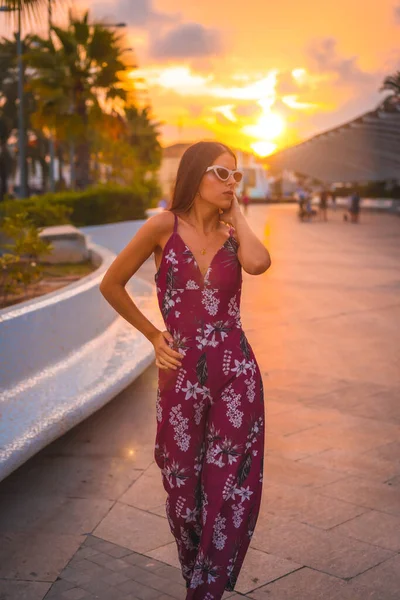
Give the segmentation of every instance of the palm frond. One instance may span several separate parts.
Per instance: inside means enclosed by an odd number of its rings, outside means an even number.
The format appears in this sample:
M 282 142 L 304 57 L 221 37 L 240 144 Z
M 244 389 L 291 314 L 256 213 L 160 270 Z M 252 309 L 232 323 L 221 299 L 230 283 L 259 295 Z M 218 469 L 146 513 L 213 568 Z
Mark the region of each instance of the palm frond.
M 0 6 L 6 7 L 12 10 L 6 14 L 13 27 L 16 25 L 18 16 L 17 13 L 19 5 L 21 5 L 22 12 L 21 15 L 23 23 L 31 26 L 34 25 L 39 25 L 43 24 L 44 15 L 47 15 L 48 5 L 48 0 L 0 0 Z M 59 7 L 64 7 L 70 4 L 70 0 L 51 0 L 54 8 Z

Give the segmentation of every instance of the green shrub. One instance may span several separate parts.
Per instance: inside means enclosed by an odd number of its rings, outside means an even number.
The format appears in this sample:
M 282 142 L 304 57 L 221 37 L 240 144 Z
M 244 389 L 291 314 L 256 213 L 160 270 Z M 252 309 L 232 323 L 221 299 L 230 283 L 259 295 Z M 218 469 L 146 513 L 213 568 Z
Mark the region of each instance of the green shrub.
M 26 296 L 28 286 L 36 282 L 41 278 L 42 268 L 38 261 L 40 254 L 48 254 L 52 249 L 52 244 L 40 238 L 40 230 L 30 220 L 26 212 L 16 212 L 11 216 L 5 216 L 2 220 L 0 230 L 11 243 L 1 243 L 0 248 L 4 248 L 6 252 L 0 255 L 0 306 L 6 306 L 8 297 L 25 291 Z
M 22 200 L 10 200 L 0 204 L 0 214 L 2 222 L 6 217 L 14 217 L 22 212 L 26 213 L 31 223 L 37 227 L 45 227 L 55 225 L 66 224 L 70 223 L 70 216 L 72 209 L 64 205 L 49 199 L 44 196 L 37 196 Z
M 0 206 L 0 217 L 12 215 L 22 210 L 26 212 L 29 218 L 36 227 L 42 227 L 70 223 L 78 227 L 139 219 L 145 219 L 145 210 L 152 205 L 161 192 L 155 180 L 150 180 L 145 183 L 129 187 L 124 187 L 116 185 L 106 185 L 91 187 L 81 191 L 67 191 L 35 196 L 22 200 L 4 201 Z

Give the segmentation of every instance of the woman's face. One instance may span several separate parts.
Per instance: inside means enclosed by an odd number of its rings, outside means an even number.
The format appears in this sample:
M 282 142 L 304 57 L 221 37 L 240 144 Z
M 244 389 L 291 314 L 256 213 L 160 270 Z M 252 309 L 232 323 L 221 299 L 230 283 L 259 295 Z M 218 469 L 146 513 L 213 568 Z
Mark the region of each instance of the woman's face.
M 202 202 L 206 202 L 218 208 L 225 210 L 229 209 L 232 201 L 235 189 L 237 184 L 231 174 L 227 181 L 221 181 L 213 171 L 208 171 L 203 177 L 198 190 L 200 196 L 196 197 Z M 234 157 L 227 153 L 223 153 L 214 161 L 213 165 L 217 165 L 232 170 L 237 169 Z

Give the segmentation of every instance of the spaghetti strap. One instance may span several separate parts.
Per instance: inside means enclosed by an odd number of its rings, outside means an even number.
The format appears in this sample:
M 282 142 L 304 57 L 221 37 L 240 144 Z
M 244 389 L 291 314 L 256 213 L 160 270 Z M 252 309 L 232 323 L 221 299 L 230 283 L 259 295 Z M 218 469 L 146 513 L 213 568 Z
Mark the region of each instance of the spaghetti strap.
M 177 215 L 174 212 L 174 227 L 173 232 L 174 234 L 177 233 L 178 219 Z

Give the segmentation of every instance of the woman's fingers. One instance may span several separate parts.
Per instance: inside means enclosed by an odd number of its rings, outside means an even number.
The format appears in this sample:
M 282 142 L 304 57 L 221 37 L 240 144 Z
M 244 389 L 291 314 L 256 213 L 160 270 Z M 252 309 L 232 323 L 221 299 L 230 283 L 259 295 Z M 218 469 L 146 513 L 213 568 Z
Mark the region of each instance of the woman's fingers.
M 167 355 L 168 354 L 163 353 L 159 353 L 158 355 L 158 359 L 163 365 L 173 369 L 176 370 L 178 366 L 180 366 L 178 362 L 177 364 L 175 360 Z
M 155 362 L 155 363 L 158 368 L 162 370 L 168 370 L 168 367 L 161 364 L 159 360 L 157 358 Z
M 161 355 L 170 359 L 176 364 L 180 366 L 181 364 L 182 357 L 180 353 L 174 350 L 166 343 L 160 347 L 159 351 Z
M 162 345 L 162 349 L 163 349 L 171 356 L 176 358 L 181 359 L 181 354 L 173 349 L 165 339 L 164 337 L 164 344 Z M 173 340 L 170 342 L 173 343 Z
M 170 362 L 172 364 L 177 366 L 181 366 L 181 360 L 176 359 L 174 356 L 174 354 L 171 354 L 164 350 L 160 350 L 160 357 L 161 357 L 166 361 Z
M 164 370 L 171 368 L 175 370 L 182 365 L 182 358 L 181 354 L 173 349 L 170 344 L 174 342 L 173 338 L 169 332 L 162 332 L 162 336 L 160 336 L 159 344 L 155 344 L 156 356 L 156 364 L 159 368 Z

